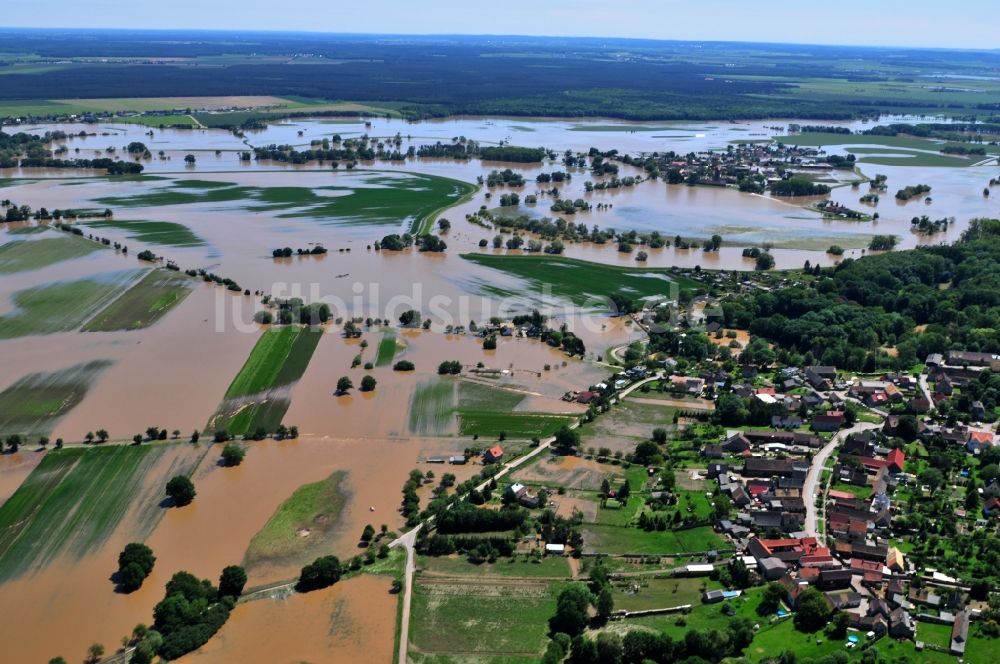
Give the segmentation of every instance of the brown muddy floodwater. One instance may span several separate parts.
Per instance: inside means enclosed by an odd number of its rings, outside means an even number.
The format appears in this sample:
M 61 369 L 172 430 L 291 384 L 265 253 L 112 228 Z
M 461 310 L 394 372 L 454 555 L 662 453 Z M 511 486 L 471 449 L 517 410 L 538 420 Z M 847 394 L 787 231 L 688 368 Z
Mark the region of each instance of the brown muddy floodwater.
M 339 583 L 329 588 L 278 600 L 264 599 L 238 605 L 221 631 L 199 650 L 178 660 L 183 664 L 205 664 L 217 662 L 266 662 L 276 664 L 355 664 L 359 663 L 388 664 L 392 661 L 398 596 L 390 593 L 391 578 L 387 577 L 363 575 Z

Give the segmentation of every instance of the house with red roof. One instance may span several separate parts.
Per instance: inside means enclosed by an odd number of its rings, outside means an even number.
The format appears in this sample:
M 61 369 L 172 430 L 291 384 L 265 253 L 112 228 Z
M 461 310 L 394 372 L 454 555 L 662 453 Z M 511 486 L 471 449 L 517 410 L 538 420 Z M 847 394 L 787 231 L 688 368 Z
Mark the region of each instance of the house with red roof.
M 900 448 L 894 448 L 887 456 L 888 467 L 891 473 L 902 473 L 905 462 L 905 453 Z
M 504 455 L 504 451 L 500 445 L 495 445 L 484 452 L 484 462 L 493 463 L 500 461 Z

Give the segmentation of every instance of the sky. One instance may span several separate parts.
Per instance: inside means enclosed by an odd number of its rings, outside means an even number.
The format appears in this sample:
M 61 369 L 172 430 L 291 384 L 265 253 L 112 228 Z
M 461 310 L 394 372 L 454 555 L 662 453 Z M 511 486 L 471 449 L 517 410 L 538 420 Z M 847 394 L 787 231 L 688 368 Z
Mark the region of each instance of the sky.
M 7 27 L 213 29 L 358 33 L 583 36 L 718 41 L 738 41 L 958 48 L 999 48 L 994 22 L 991 0 L 838 0 L 820 3 L 813 0 L 482 0 L 378 0 L 348 2 L 344 0 L 176 0 L 165 3 L 144 0 L 3 0 L 0 25 Z

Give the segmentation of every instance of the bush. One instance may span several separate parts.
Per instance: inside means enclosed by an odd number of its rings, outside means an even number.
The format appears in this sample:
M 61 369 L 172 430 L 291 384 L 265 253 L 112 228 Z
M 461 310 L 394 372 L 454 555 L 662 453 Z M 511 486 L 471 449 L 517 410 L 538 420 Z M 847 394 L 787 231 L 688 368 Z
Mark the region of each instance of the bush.
M 219 586 L 219 597 L 229 596 L 235 599 L 241 595 L 247 580 L 247 576 L 245 570 L 239 566 L 232 565 L 224 568 L 220 577 Z
M 193 484 L 187 476 L 182 475 L 178 475 L 169 480 L 166 486 L 166 494 L 174 506 L 179 507 L 185 506 L 191 503 L 196 496 L 196 492 Z
M 306 592 L 323 588 L 330 586 L 339 581 L 343 573 L 343 566 L 337 557 L 331 555 L 318 558 L 313 562 L 303 567 L 296 588 L 299 592 Z
M 232 467 L 240 465 L 245 455 L 245 450 L 240 446 L 236 444 L 227 444 L 223 449 L 221 455 L 223 465 L 227 467 Z
M 412 371 L 416 368 L 412 361 L 401 360 L 396 362 L 393 366 L 393 371 Z
M 370 375 L 365 375 L 361 381 L 360 388 L 362 392 L 370 392 L 374 390 L 376 386 L 377 382 L 375 378 Z
M 118 582 L 124 592 L 132 592 L 140 588 L 146 577 L 151 573 L 156 559 L 149 547 L 140 543 L 128 543 L 118 557 Z

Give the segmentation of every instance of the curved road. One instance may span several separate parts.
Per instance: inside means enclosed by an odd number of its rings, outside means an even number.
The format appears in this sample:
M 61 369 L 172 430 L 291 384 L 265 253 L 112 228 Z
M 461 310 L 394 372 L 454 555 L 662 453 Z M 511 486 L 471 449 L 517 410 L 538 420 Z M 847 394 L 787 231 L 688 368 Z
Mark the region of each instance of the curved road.
M 805 531 L 808 535 L 819 539 L 817 528 L 817 514 L 816 499 L 818 483 L 827 460 L 835 449 L 851 434 L 879 427 L 879 424 L 862 422 L 839 432 L 813 457 L 811 465 L 803 486 L 802 495 L 806 510 Z

